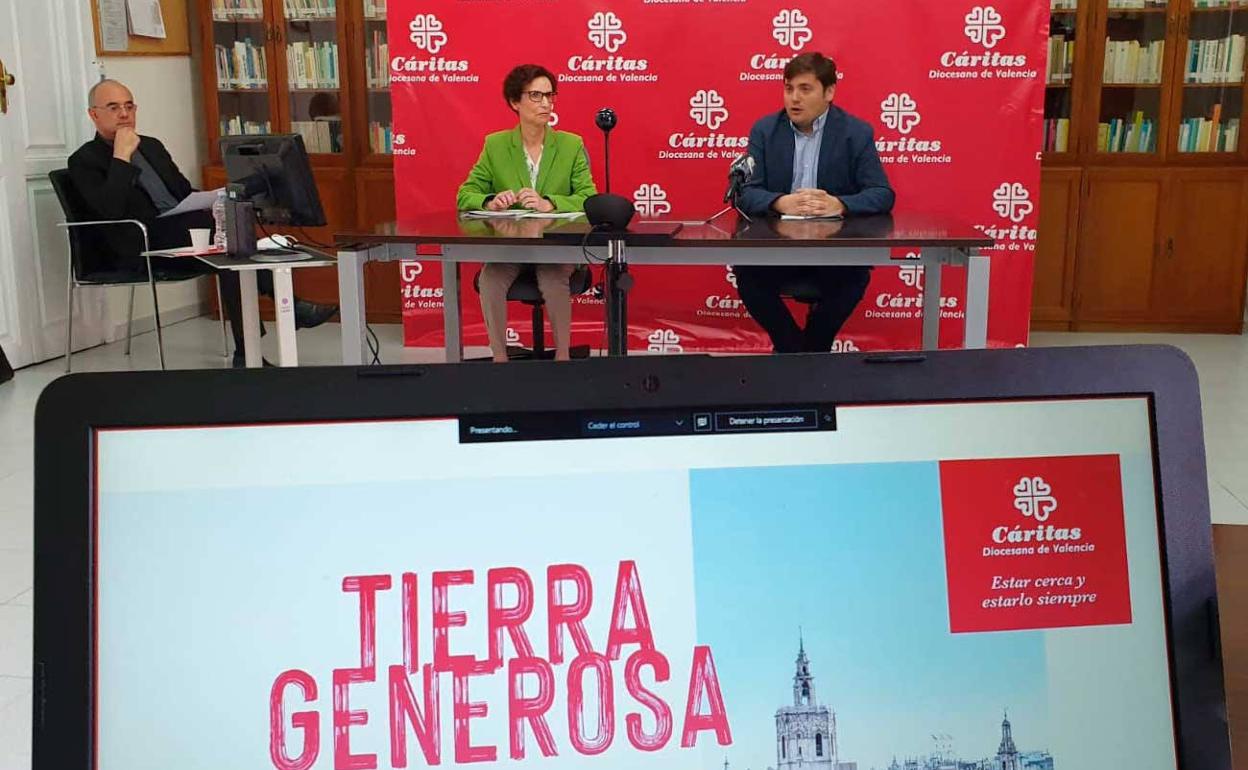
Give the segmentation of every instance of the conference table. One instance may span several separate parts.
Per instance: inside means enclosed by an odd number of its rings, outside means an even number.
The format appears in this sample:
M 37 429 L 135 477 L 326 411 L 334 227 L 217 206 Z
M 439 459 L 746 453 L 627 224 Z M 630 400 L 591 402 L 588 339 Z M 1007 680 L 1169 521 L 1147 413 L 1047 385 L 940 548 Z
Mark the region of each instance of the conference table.
M 953 266 L 967 269 L 964 348 L 981 348 L 986 345 L 990 271 L 989 258 L 979 253 L 995 242 L 970 225 L 918 214 L 899 213 L 833 220 L 727 219 L 719 222 L 635 219 L 626 232 L 596 232 L 582 219 L 504 218 L 474 219 L 451 211 L 433 212 L 363 230 L 349 230 L 336 234 L 343 365 L 361 365 L 365 359 L 365 317 L 364 270 L 366 263 L 402 260 L 440 260 L 443 267 L 445 344 L 447 362 L 462 361 L 461 314 L 461 263 L 579 264 L 599 258 L 605 266 L 606 318 L 609 355 L 627 355 L 627 299 L 632 282 L 629 265 L 820 265 L 924 268 L 925 289 L 921 304 L 923 349 L 937 349 L 943 268 Z M 417 255 L 417 248 L 441 247 L 437 256 Z M 903 249 L 917 258 L 898 259 L 893 252 Z

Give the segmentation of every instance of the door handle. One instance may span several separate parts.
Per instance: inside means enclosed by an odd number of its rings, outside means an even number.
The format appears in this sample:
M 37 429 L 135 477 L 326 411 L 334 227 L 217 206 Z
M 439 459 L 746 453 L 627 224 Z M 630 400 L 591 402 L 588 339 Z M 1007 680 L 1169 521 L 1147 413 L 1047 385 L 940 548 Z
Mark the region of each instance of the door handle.
M 8 87 L 15 85 L 16 81 L 15 77 L 11 72 L 7 71 L 2 60 L 0 60 L 0 114 L 6 114 L 8 106 Z

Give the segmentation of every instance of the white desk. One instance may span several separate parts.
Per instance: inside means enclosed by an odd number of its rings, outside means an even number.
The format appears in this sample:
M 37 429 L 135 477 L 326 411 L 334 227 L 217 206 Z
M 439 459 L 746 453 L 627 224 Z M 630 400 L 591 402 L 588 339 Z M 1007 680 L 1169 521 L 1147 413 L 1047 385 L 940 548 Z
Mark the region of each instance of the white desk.
M 145 257 L 158 257 L 174 259 L 194 258 L 218 270 L 230 270 L 238 273 L 240 284 L 245 361 L 248 368 L 258 368 L 263 366 L 261 347 L 261 331 L 256 271 L 269 270 L 273 276 L 275 313 L 278 339 L 278 365 L 285 367 L 298 366 L 298 358 L 295 329 L 293 282 L 293 269 L 334 266 L 337 261 L 328 255 L 317 252 L 318 256 L 297 261 L 279 262 L 259 262 L 248 258 L 239 259 L 223 254 L 189 255 L 179 250 L 160 250 L 143 253 Z

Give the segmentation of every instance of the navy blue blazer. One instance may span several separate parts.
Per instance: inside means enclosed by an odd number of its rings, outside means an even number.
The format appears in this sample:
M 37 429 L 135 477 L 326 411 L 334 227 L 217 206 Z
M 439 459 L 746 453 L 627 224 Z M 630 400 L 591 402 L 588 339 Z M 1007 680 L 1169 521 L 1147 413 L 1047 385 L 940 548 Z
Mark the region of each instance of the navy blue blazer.
M 858 215 L 887 213 L 894 207 L 895 195 L 884 171 L 875 146 L 872 126 L 832 104 L 825 121 L 817 171 L 818 187 L 839 198 L 845 206 L 847 214 Z M 795 146 L 794 130 L 785 110 L 757 120 L 750 132 L 748 151 L 755 161 L 755 171 L 744 187 L 740 202 L 741 208 L 752 217 L 774 213 L 770 207 L 777 198 L 791 192 Z

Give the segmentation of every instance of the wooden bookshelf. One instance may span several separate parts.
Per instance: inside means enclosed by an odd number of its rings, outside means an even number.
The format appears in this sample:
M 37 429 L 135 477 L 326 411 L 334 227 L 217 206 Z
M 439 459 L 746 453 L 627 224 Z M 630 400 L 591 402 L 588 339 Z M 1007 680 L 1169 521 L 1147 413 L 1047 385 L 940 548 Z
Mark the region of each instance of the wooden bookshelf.
M 1077 7 L 1052 10 L 1050 36 L 1066 38 L 1065 56 L 1074 57 L 1068 81 L 1046 85 L 1046 125 L 1042 175 L 1041 219 L 1033 296 L 1032 327 L 1038 330 L 1242 332 L 1248 277 L 1248 140 L 1240 129 L 1248 104 L 1243 57 L 1231 68 L 1231 48 L 1218 49 L 1220 42 L 1248 36 L 1248 2 L 1201 8 L 1198 0 L 1171 0 L 1164 7 L 1110 8 L 1108 0 L 1078 0 Z M 1161 47 L 1148 64 L 1160 73 L 1160 79 L 1141 62 L 1144 52 L 1154 45 Z M 1052 146 L 1061 119 L 1065 148 Z M 1199 57 L 1202 45 L 1229 55 Z
M 219 150 L 219 139 L 229 132 L 303 133 L 329 225 L 308 229 L 305 236 L 328 243 L 335 231 L 369 226 L 394 218 L 392 157 L 384 144 L 393 120 L 388 85 L 388 55 L 373 48 L 386 42 L 385 0 L 193 0 L 193 11 L 199 15 L 203 91 L 206 97 L 208 163 L 203 170 L 204 185 L 222 185 L 226 177 Z M 397 263 L 370 267 L 367 284 L 369 319 L 376 322 L 399 322 L 402 316 Z M 295 280 L 299 296 L 316 301 L 338 302 L 336 272 L 331 268 L 297 270 Z M 258 85 L 239 87 L 238 77 L 253 79 Z M 218 45 L 229 54 L 219 62 Z

